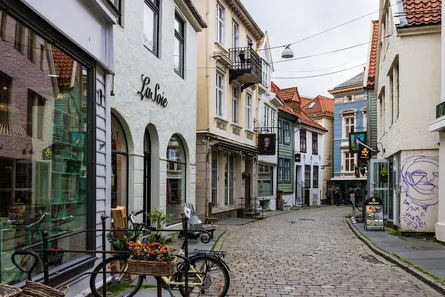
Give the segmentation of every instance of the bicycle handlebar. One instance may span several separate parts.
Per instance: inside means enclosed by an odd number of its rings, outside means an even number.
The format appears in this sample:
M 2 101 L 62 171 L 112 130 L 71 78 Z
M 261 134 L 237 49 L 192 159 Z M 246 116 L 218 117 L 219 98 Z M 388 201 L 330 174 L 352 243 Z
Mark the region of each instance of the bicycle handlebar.
M 131 222 L 133 226 L 142 226 L 143 231 L 144 230 L 151 231 L 155 231 L 156 229 L 155 227 L 147 226 L 146 224 L 140 223 L 136 223 L 134 219 L 134 217 L 144 212 L 145 211 L 141 210 L 136 212 L 134 211 L 133 210 L 130 214 L 129 219 Z
M 38 225 L 42 222 L 46 215 L 49 215 L 49 213 L 45 211 L 37 221 L 28 225 L 28 226 L 26 227 L 31 228 L 35 226 Z

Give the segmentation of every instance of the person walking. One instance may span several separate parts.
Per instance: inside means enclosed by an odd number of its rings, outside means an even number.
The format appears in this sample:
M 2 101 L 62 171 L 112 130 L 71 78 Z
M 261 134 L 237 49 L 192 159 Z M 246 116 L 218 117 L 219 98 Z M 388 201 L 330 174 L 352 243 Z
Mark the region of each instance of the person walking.
M 340 206 L 339 205 L 341 201 L 340 200 L 341 197 L 340 196 L 340 191 L 338 187 L 337 187 L 334 193 L 334 199 L 336 206 Z
M 333 191 L 332 187 L 328 187 L 326 194 L 326 203 L 327 205 L 331 205 L 331 200 L 333 195 Z

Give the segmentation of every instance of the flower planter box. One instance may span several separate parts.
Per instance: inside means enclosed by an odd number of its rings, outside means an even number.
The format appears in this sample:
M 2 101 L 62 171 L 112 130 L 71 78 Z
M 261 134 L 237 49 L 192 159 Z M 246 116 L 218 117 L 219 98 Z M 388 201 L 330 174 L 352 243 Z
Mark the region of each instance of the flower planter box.
M 128 261 L 128 268 L 127 273 L 139 275 L 163 276 L 171 276 L 176 272 L 177 268 L 177 258 L 170 262 L 147 261 L 145 260 L 135 260 L 130 258 Z

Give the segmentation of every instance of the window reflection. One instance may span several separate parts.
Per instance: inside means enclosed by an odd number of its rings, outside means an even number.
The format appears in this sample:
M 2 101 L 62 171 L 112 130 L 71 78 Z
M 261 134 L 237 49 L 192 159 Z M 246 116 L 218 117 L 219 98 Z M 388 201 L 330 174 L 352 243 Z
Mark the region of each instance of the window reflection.
M 185 176 L 186 172 L 185 168 L 186 160 L 183 146 L 178 136 L 174 135 L 170 139 L 167 150 L 167 186 L 166 201 L 167 209 L 167 213 L 173 221 L 181 220 L 182 204 L 185 200 Z
M 48 43 L 42 38 L 4 12 L 0 10 L 0 58 L 0 128 L 0 262 L 1 268 L 0 281 L 12 284 L 24 279 L 24 275 L 17 270 L 10 260 L 10 256 L 15 249 L 41 241 L 43 231 L 48 231 L 51 238 L 86 228 L 87 176 L 87 69 L 67 54 Z M 62 249 L 86 249 L 86 239 L 84 234 L 54 241 L 50 246 Z M 44 210 L 51 214 L 35 231 L 25 227 L 35 221 Z M 64 253 L 60 261 L 51 263 L 51 268 L 80 256 L 80 254 Z

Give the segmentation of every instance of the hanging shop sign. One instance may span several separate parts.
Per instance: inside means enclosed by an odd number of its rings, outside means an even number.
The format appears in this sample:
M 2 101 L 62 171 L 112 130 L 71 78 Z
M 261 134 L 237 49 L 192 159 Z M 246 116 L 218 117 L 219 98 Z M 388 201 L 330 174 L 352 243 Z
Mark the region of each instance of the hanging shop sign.
M 48 160 L 53 158 L 53 145 L 51 145 L 47 147 L 42 150 L 42 159 L 44 160 Z
M 301 153 L 297 153 L 296 155 L 295 153 L 295 162 L 299 163 L 300 161 L 301 163 Z
M 156 83 L 153 90 L 150 86 L 151 79 L 148 76 L 144 77 L 144 73 L 143 75 L 142 73 L 141 78 L 142 83 L 141 90 L 136 93 L 140 96 L 141 100 L 148 99 L 146 100 L 151 100 L 156 103 L 165 108 L 168 104 L 168 99 L 164 96 L 164 92 L 161 93 L 161 88 L 159 83 Z
M 276 134 L 259 134 L 258 137 L 258 141 L 259 155 L 275 155 L 276 150 L 275 146 L 276 142 Z
M 384 183 L 388 182 L 388 171 L 386 167 L 384 165 L 382 168 L 381 166 L 380 173 L 380 180 L 383 184 Z
M 366 147 L 360 143 L 359 144 L 359 158 L 362 160 L 369 160 L 371 156 L 371 151 Z
M 366 143 L 366 131 L 362 132 L 353 132 L 349 133 L 349 152 L 354 153 L 359 153 L 360 148 L 359 147 L 359 143 Z
M 440 104 L 436 105 L 436 119 L 441 117 L 445 115 L 445 101 L 441 102 Z

